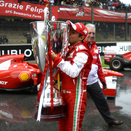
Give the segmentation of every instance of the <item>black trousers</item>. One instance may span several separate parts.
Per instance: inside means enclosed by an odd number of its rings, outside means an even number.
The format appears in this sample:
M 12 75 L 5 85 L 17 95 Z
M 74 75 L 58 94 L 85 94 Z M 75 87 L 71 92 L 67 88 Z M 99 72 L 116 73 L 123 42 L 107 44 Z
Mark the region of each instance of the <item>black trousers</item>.
M 111 115 L 108 104 L 106 100 L 103 92 L 98 82 L 95 83 L 91 85 L 87 85 L 87 92 L 89 93 L 93 100 L 97 108 L 104 119 L 104 120 L 108 123 L 112 122 L 116 119 L 112 116 Z

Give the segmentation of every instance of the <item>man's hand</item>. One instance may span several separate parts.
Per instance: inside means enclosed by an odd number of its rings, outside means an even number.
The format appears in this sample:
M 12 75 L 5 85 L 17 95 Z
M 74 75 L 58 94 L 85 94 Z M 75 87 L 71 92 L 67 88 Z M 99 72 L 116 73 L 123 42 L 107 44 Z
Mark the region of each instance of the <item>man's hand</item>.
M 57 56 L 51 49 L 51 53 L 52 61 L 53 59 L 54 61 Z
M 51 57 L 53 61 L 57 56 L 51 49 Z M 45 58 L 47 58 L 47 53 L 45 53 Z
M 104 85 L 103 88 L 105 90 L 107 90 L 107 85 Z
M 102 82 L 103 88 L 105 90 L 107 90 L 107 86 L 105 82 Z

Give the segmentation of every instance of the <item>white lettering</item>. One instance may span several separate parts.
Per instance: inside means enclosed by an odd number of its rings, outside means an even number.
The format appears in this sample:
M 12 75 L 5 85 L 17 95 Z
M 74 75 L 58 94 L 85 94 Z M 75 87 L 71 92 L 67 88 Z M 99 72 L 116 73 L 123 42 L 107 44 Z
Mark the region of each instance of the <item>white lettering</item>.
M 5 10 L 5 13 L 9 13 L 12 14 L 12 10 Z
M 4 55 L 4 50 L 2 50 L 2 55 Z
M 40 18 L 42 17 L 38 15 L 34 15 L 33 13 L 32 17 L 39 18 Z
M 100 53 L 104 53 L 105 49 L 105 47 L 103 46 L 98 46 L 99 52 Z
M 10 53 L 8 49 L 7 52 L 8 56 Z
M 119 46 L 119 52 L 122 51 L 131 51 L 131 46 L 129 45 L 127 46 Z
M 21 3 L 7 3 L 2 0 L 0 2 L 0 7 L 5 7 L 10 9 L 13 8 L 11 9 L 16 9 L 23 10 L 24 8 L 24 6 L 22 5 L 19 4 Z M 26 5 L 25 10 L 26 12 L 27 10 L 33 12 L 37 12 L 39 14 L 44 13 L 44 9 L 40 8 L 36 7 L 38 6 L 33 7 L 30 5 Z
M 104 57 L 112 57 L 112 55 L 104 55 Z
M 26 49 L 24 52 L 24 53 L 26 57 L 30 57 L 32 55 L 32 51 L 30 49 Z
M 0 50 L 0 55 L 5 55 L 6 54 L 11 55 L 9 54 L 14 55 L 22 54 L 22 50 L 20 49 L 18 50 Z M 31 57 L 32 53 L 32 49 L 26 49 L 24 52 L 25 56 L 30 57 Z
M 0 1 L 0 7 L 6 7 L 15 9 L 19 9 L 22 10 L 23 9 L 23 5 L 19 5 L 19 3 L 15 4 L 17 3 L 4 3 L 4 1 Z
M 31 17 L 31 15 L 27 13 L 28 14 L 19 12 L 14 11 L 13 14 L 17 14 L 22 16 L 26 16 Z
M 2 85 L 5 85 L 9 82 L 5 81 L 0 81 L 1 86 Z
M 25 10 L 28 11 L 26 10 L 30 10 L 32 12 L 37 12 L 38 14 L 43 13 L 44 13 L 44 9 L 38 8 L 36 7 L 38 6 L 32 7 L 30 6 L 32 5 L 27 5 Z
M 78 16 L 83 16 L 84 12 L 79 12 L 75 15 Z
M 17 50 L 11 50 L 11 54 L 13 55 L 13 54 L 17 55 Z
M 3 7 L 4 5 L 4 1 L 0 1 L 0 7 Z
M 15 5 L 14 3 L 13 8 L 16 8 L 16 4 Z M 18 4 L 19 4 L 19 3 L 18 2 Z

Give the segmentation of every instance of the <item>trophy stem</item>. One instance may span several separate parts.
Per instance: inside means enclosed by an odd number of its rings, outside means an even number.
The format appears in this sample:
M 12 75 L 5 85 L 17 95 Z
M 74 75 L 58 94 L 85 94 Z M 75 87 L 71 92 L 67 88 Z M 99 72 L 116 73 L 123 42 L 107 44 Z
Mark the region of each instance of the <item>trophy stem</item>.
M 38 108 L 37 121 L 40 121 L 41 117 L 41 113 L 42 109 L 43 101 L 45 93 L 45 81 L 44 79 L 44 84 L 43 89 L 41 95 L 39 104 Z

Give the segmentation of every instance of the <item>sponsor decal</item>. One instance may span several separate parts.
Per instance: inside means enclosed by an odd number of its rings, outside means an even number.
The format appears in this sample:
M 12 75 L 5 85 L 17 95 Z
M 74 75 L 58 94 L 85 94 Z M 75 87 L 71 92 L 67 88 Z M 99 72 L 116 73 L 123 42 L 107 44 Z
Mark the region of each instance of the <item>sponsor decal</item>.
M 98 50 L 93 51 L 98 54 Z
M 27 59 L 25 60 L 34 60 L 34 56 L 32 46 L 30 45 L 14 45 L 16 46 L 12 45 L 8 45 L 6 46 L 1 46 L 0 49 L 0 57 L 2 55 L 9 54 L 7 55 L 12 55 L 25 54 L 25 55 Z
M 1 86 L 2 85 L 5 85 L 9 82 L 5 81 L 0 81 Z
M 121 52 L 126 51 L 131 51 L 131 45 L 122 45 L 124 46 L 119 46 L 119 52 L 120 52 L 123 51 Z
M 75 15 L 78 16 L 83 16 L 84 14 L 83 10 L 82 12 L 79 12 Z
M 116 46 L 118 47 L 117 54 L 123 54 L 131 51 L 131 42 L 117 42 L 117 45 Z
M 24 82 L 24 81 L 28 81 L 30 77 L 29 73 L 27 72 L 21 72 L 19 76 L 20 80 Z
M 93 56 L 94 59 L 98 59 L 97 58 L 96 54 L 95 56 Z
M 0 55 L 10 54 L 13 55 L 22 54 L 22 53 L 21 49 L 17 50 L 5 50 L 7 51 L 3 50 L 0 50 Z M 32 49 L 26 49 L 25 51 L 24 49 L 24 54 L 28 57 L 32 55 Z
M 112 57 L 112 55 L 104 55 L 104 57 Z
M 98 46 L 99 52 L 100 53 L 104 53 L 105 49 L 105 47 L 103 46 Z

